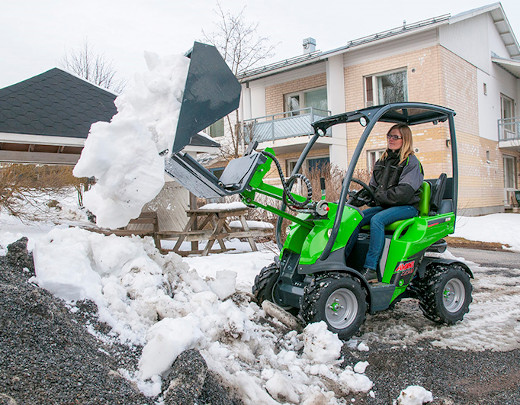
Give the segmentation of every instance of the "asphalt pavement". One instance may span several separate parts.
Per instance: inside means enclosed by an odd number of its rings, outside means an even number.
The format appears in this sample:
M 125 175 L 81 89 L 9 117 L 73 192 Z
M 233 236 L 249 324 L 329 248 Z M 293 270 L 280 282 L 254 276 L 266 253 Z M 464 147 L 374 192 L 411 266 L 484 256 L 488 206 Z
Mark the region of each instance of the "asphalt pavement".
M 467 260 L 476 263 L 483 267 L 518 269 L 520 268 L 520 253 L 507 251 L 496 251 L 476 249 L 448 247 L 448 251 L 452 253 L 456 257 L 462 257 Z

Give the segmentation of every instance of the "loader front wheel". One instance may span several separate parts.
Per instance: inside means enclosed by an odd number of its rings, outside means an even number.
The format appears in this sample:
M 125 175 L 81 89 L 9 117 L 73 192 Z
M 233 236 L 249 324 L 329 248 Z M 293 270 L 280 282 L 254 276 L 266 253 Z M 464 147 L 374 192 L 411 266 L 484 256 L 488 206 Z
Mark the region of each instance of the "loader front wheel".
M 462 320 L 464 316 L 469 310 L 469 306 L 472 301 L 472 287 L 469 276 L 460 266 L 454 265 L 447 266 L 435 266 L 427 274 L 427 278 L 421 282 L 420 295 L 420 307 L 426 317 L 431 320 L 437 323 L 446 324 L 450 325 Z
M 343 340 L 349 340 L 359 329 L 364 322 L 367 307 L 366 302 L 366 293 L 361 285 L 359 281 L 347 275 L 335 273 L 329 273 L 324 277 L 313 280 L 310 285 L 305 288 L 301 308 L 301 315 L 307 323 L 325 321 L 329 330 L 338 334 L 338 337 Z
M 277 293 L 276 286 L 280 273 L 280 269 L 276 263 L 273 263 L 268 266 L 264 267 L 261 271 L 255 278 L 254 284 L 252 290 L 254 296 L 256 301 L 259 305 L 265 300 L 271 301 L 284 309 L 292 308 L 287 306 L 282 302 Z

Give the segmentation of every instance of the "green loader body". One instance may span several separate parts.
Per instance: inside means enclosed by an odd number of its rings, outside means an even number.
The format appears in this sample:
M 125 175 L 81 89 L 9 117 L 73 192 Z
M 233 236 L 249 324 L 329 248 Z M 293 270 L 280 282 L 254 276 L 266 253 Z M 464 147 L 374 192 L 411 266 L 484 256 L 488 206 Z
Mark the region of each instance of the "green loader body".
M 297 315 L 305 322 L 325 321 L 329 329 L 345 340 L 356 334 L 364 321 L 366 312 L 374 313 L 388 308 L 402 298 L 409 297 L 417 298 L 423 314 L 434 322 L 452 324 L 462 320 L 472 299 L 471 272 L 464 263 L 440 257 L 446 248 L 444 237 L 454 232 L 457 209 L 458 180 L 457 151 L 453 110 L 432 104 L 408 102 L 380 105 L 331 116 L 312 123 L 314 133 L 299 158 L 289 178 L 285 178 L 272 149 L 257 151 L 257 142 L 251 141 L 245 155 L 230 162 L 218 179 L 182 149 L 199 130 L 217 120 L 238 106 L 240 86 L 216 50 L 212 46 L 196 43 L 190 54 L 191 62 L 176 137 L 165 170 L 198 197 L 211 198 L 239 195 L 247 206 L 269 211 L 277 216 L 276 238 L 281 254 L 255 278 L 253 293 L 258 303 L 268 300 Z M 418 216 L 390 224 L 385 230 L 385 245 L 377 274 L 377 280 L 366 280 L 362 272 L 370 237 L 369 229 L 362 229 L 358 237 L 355 231 L 363 217 L 362 211 L 350 204 L 352 181 L 369 190 L 364 183 L 353 177 L 354 169 L 369 135 L 377 122 L 413 125 L 441 125 L 448 134 L 452 161 L 451 178 L 442 173 L 438 179 L 425 181 L 422 185 Z M 356 123 L 364 128 L 345 175 L 338 201 L 312 201 L 309 181 L 298 172 L 317 139 L 327 134 L 327 130 L 335 124 Z M 281 186 L 274 186 L 263 181 L 274 163 L 280 175 Z M 307 197 L 291 192 L 292 187 L 298 179 L 308 186 Z M 281 240 L 283 219 L 290 221 L 285 240 Z M 267 204 L 258 200 L 259 195 L 271 198 L 276 204 Z

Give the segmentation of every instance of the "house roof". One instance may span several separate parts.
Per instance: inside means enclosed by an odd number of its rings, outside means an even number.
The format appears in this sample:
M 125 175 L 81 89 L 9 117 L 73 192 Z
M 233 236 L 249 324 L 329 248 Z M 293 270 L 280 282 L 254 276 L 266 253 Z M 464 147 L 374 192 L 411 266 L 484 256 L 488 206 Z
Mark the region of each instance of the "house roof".
M 275 74 L 284 71 L 289 70 L 323 61 L 330 57 L 358 48 L 377 41 L 383 41 L 393 37 L 402 36 L 430 29 L 440 25 L 450 24 L 485 13 L 490 13 L 494 23 L 509 53 L 512 58 L 520 57 L 520 47 L 518 42 L 508 21 L 500 2 L 489 5 L 458 14 L 452 17 L 448 14 L 409 24 L 403 24 L 402 26 L 350 41 L 344 46 L 331 50 L 323 52 L 317 51 L 256 68 L 241 72 L 237 75 L 238 79 L 244 82 Z
M 501 3 L 497 2 L 489 5 L 484 6 L 458 14 L 450 18 L 450 23 L 455 23 L 459 21 L 479 15 L 489 13 L 504 44 L 511 58 L 516 58 L 520 57 L 520 47 L 512 28 L 502 7 Z
M 491 57 L 492 62 L 500 66 L 507 71 L 513 75 L 517 78 L 520 79 L 520 60 L 516 60 L 508 59 L 501 58 L 495 55 L 492 55 L 492 59 Z
M 116 95 L 56 67 L 43 73 L 16 84 L 0 89 L 0 132 L 7 133 L 80 138 L 86 139 L 92 123 L 99 121 L 109 121 L 117 111 L 114 102 Z

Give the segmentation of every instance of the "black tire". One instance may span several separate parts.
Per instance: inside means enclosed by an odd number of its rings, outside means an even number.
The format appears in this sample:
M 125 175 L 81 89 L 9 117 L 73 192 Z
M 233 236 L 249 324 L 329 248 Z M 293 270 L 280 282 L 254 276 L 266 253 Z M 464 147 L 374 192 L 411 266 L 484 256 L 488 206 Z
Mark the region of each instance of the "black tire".
M 472 301 L 472 287 L 469 276 L 462 267 L 455 264 L 456 265 L 437 265 L 433 266 L 426 272 L 426 276 L 417 283 L 417 291 L 420 302 L 420 307 L 424 315 L 429 319 L 437 323 L 451 325 L 462 320 L 464 316 L 469 310 L 469 306 Z
M 314 280 L 305 288 L 300 311 L 302 318 L 308 323 L 324 321 L 327 325 L 329 330 L 338 334 L 338 337 L 343 340 L 348 340 L 356 333 L 364 322 L 367 308 L 366 299 L 366 293 L 359 281 L 346 274 L 329 273 Z
M 256 277 L 252 288 L 252 292 L 256 301 L 259 305 L 266 300 L 273 302 L 284 309 L 288 309 L 293 307 L 285 305 L 277 296 L 275 287 L 280 274 L 280 269 L 276 263 L 273 263 L 268 266 L 264 267 Z

